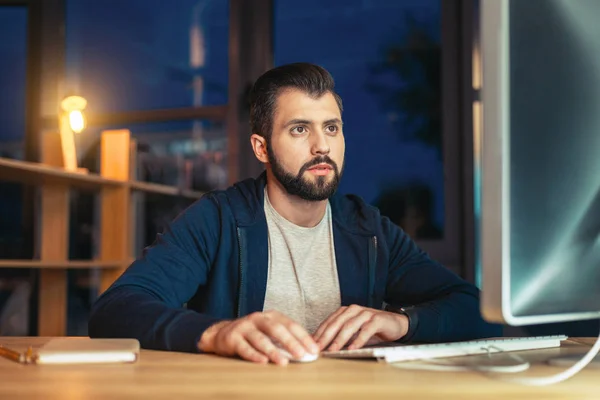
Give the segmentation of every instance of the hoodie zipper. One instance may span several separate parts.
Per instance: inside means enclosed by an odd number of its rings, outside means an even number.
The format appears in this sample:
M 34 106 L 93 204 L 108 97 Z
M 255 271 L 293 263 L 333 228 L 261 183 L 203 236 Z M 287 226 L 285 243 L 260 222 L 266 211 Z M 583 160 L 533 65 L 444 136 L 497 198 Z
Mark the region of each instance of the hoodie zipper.
M 377 240 L 377 236 L 372 236 L 369 245 L 369 257 L 368 280 L 368 296 L 367 303 L 369 308 L 373 308 L 373 303 L 375 274 L 377 261 L 378 245 Z
M 239 268 L 239 289 L 238 298 L 237 317 L 239 318 L 241 317 L 241 313 L 243 297 L 244 273 L 243 267 L 242 246 L 241 235 L 239 226 L 238 228 L 237 226 L 238 246 Z

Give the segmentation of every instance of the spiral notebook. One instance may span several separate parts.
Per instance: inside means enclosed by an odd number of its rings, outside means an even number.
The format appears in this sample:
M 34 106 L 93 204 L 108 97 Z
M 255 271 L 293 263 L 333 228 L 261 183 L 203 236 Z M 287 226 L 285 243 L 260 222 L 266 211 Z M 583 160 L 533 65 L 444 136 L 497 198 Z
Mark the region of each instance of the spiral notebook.
M 138 360 L 140 352 L 140 345 L 138 341 L 134 339 L 94 339 L 82 337 L 83 338 L 56 338 L 50 339 L 47 343 L 36 349 L 29 348 L 27 351 L 21 353 L 10 349 L 4 346 L 0 346 L 0 354 L 14 361 L 25 364 L 87 364 L 110 363 L 132 363 Z

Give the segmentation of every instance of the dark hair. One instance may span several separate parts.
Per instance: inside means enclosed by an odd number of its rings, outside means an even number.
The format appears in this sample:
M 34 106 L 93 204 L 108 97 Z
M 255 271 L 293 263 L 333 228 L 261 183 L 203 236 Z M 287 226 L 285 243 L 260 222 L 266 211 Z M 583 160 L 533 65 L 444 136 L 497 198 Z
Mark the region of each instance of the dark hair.
M 341 97 L 334 91 L 334 81 L 330 73 L 322 67 L 308 63 L 293 63 L 274 68 L 266 72 L 257 79 L 250 93 L 250 122 L 252 132 L 269 139 L 273 128 L 273 118 L 277 97 L 282 90 L 290 88 L 301 90 L 314 98 L 319 98 L 327 92 L 333 93 L 341 113 L 343 109 Z

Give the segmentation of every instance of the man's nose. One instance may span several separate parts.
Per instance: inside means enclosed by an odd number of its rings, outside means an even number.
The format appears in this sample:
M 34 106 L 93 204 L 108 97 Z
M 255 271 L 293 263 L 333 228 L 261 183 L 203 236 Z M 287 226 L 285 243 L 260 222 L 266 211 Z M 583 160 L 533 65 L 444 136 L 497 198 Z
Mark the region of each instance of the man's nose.
M 313 135 L 312 151 L 315 154 L 327 155 L 330 151 L 330 147 L 325 134 L 324 132 L 319 132 Z

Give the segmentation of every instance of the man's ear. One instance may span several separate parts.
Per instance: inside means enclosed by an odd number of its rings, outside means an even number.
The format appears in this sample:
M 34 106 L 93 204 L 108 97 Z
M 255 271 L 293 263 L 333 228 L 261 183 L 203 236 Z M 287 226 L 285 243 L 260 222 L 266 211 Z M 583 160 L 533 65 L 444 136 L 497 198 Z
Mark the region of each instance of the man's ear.
M 266 140 L 263 136 L 256 134 L 251 134 L 251 145 L 255 155 L 258 160 L 263 163 L 267 163 L 269 162 L 267 150 L 267 145 Z

